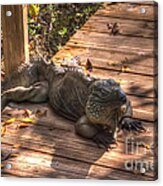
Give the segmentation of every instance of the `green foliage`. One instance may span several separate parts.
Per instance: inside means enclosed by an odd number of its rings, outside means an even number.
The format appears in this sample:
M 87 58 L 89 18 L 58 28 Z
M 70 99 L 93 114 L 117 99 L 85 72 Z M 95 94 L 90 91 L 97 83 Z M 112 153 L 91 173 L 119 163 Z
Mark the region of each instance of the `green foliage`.
M 34 17 L 38 16 L 40 8 L 39 5 L 35 4 L 31 4 L 33 5 L 29 5 L 29 12 L 30 16 L 34 18 Z
M 30 54 L 32 55 L 36 48 L 37 47 L 43 54 L 49 58 L 51 58 L 58 50 L 62 48 L 62 47 L 75 32 L 78 29 L 82 26 L 89 17 L 91 15 L 95 12 L 100 5 L 101 4 L 93 4 L 89 3 L 81 4 L 75 4 L 71 3 L 73 4 L 60 4 L 38 5 L 29 5 L 28 14 L 29 34 Z
M 69 30 L 65 27 L 62 28 L 64 29 L 59 30 L 58 33 L 62 38 L 68 31 Z

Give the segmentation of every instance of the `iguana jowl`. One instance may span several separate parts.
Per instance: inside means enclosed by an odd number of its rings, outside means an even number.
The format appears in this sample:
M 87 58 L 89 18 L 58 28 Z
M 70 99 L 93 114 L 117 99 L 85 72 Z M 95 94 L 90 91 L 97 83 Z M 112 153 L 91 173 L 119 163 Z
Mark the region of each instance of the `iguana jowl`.
M 97 144 L 101 144 L 106 147 L 115 142 L 118 129 L 122 129 L 140 131 L 145 130 L 141 122 L 132 118 L 132 108 L 130 102 L 118 83 L 112 79 L 98 79 L 86 76 L 77 70 L 54 66 L 54 63 L 48 63 L 42 59 L 26 65 L 20 66 L 17 71 L 13 72 L 2 84 L 2 102 L 1 106 L 2 110 L 11 101 L 19 102 L 28 101 L 38 103 L 48 101 L 56 113 L 75 122 L 75 127 L 76 133 L 85 138 L 93 139 Z

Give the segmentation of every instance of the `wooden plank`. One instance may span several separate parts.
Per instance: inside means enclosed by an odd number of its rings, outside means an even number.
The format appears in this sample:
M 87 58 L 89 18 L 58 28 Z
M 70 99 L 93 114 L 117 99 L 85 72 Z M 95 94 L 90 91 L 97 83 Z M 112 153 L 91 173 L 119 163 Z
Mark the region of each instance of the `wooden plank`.
M 47 127 L 49 131 L 58 130 L 64 130 L 65 132 L 69 132 L 74 133 L 74 122 L 72 122 L 61 117 L 55 114 L 54 112 L 48 105 L 44 104 L 40 105 L 36 107 L 36 105 L 26 104 L 25 106 L 24 104 L 18 106 L 18 109 L 9 108 L 9 107 L 4 110 L 3 115 L 2 115 L 4 119 L 6 114 L 11 116 L 7 119 L 15 117 L 16 118 L 22 118 L 23 114 L 27 108 L 35 113 L 38 109 L 42 111 L 42 112 L 47 111 L 47 113 L 46 117 L 41 118 L 37 123 L 37 126 L 41 127 L 40 129 L 41 131 L 41 128 Z M 156 126 L 157 125 L 152 122 L 146 122 L 142 121 L 144 126 L 147 130 L 147 132 L 145 133 L 141 133 L 141 135 L 134 136 L 135 139 L 139 139 L 142 138 L 144 142 L 149 143 L 151 139 L 152 142 L 154 137 L 154 131 Z M 127 134 L 119 133 L 118 136 L 118 141 L 123 142 L 124 142 L 124 136 L 129 135 Z M 15 131 L 15 125 L 11 125 L 11 127 L 9 126 L 8 128 L 10 131 L 14 129 Z M 87 141 L 87 143 L 86 144 L 95 146 L 94 143 Z
M 42 111 L 47 110 L 47 116 L 40 119 L 39 120 L 37 124 L 29 124 L 29 127 L 27 131 L 26 128 L 19 130 L 16 128 L 15 124 L 10 124 L 12 125 L 7 126 L 7 133 L 5 133 L 10 135 L 11 133 L 16 135 L 17 133 L 18 130 L 19 132 L 19 136 L 21 136 L 25 133 L 24 132 L 28 134 L 28 132 L 31 133 L 30 131 L 33 129 L 37 129 L 37 131 L 36 133 L 47 136 L 45 135 L 49 132 L 49 136 L 60 138 L 62 138 L 62 135 L 59 134 L 63 132 L 65 133 L 65 136 L 72 138 L 76 138 L 75 141 L 79 143 L 82 141 L 80 137 L 75 135 L 74 126 L 74 122 L 72 122 L 56 115 L 57 114 L 54 114 L 53 110 L 48 107 L 44 104 L 45 105 L 39 105 L 39 108 L 33 107 L 33 105 L 25 106 L 24 107 L 24 108 L 32 110 L 35 112 L 37 109 L 42 110 Z M 144 141 L 146 137 L 149 138 L 148 141 L 153 141 L 155 124 L 150 122 L 143 122 L 143 123 L 146 129 L 147 127 L 147 131 L 146 133 L 142 133 L 139 135 L 134 135 L 135 140 L 136 139 L 140 139 Z M 124 137 L 128 136 L 128 135 L 120 133 L 118 139 L 118 141 L 122 142 L 124 141 Z M 13 116 L 10 111 L 10 116 L 11 118 L 14 117 L 22 118 L 22 112 L 21 113 L 20 107 L 19 108 L 18 112 L 20 112 L 21 114 L 20 116 L 15 116 L 15 111 L 14 113 L 13 111 Z M 85 145 L 90 145 L 96 147 L 91 141 L 89 143 L 89 140 L 85 140 L 86 142 L 87 143 L 83 142 L 81 143 Z M 23 111 L 24 110 L 23 108 L 23 104 L 22 107 Z M 78 139 L 79 137 L 79 141 Z
M 157 74 L 157 63 L 155 58 L 149 56 L 141 55 L 137 54 L 137 55 L 130 54 L 126 54 L 118 52 L 109 51 L 101 50 L 94 48 L 90 47 L 88 48 L 83 46 L 82 48 L 78 47 L 65 45 L 61 50 L 57 52 L 57 53 L 53 58 L 54 62 L 60 60 L 69 59 L 78 56 L 80 57 L 80 61 L 82 66 L 86 66 L 85 65 L 88 58 L 92 63 L 93 67 L 98 68 L 117 71 L 122 73 L 122 67 L 126 66 L 130 69 L 129 72 L 132 73 L 144 75 L 151 75 L 153 76 Z
M 147 76 L 145 77 L 148 79 L 147 75 L 153 76 L 153 79 L 156 75 L 157 77 L 157 67 L 154 58 L 146 57 L 138 58 L 132 58 L 129 56 L 125 58 L 122 58 L 125 60 L 117 60 L 118 56 L 115 55 L 111 60 L 108 60 L 104 57 L 103 59 L 91 57 L 89 58 L 95 68 L 100 69 L 102 69 L 112 71 L 118 71 L 118 73 L 121 73 L 126 71 L 123 69 L 127 68 L 126 72 L 130 74 L 135 74 L 139 77 Z M 80 58 L 84 61 L 81 63 L 84 67 L 88 58 L 89 57 L 83 56 Z M 115 58 L 116 60 L 112 60 Z M 142 75 L 144 76 L 141 76 Z
M 46 146 L 48 144 L 49 148 L 53 146 L 54 147 L 55 147 L 54 143 L 50 146 L 49 140 L 53 140 L 53 139 L 57 138 L 59 143 L 60 143 L 66 139 L 71 141 L 71 148 L 74 144 L 74 146 L 78 145 L 79 147 L 83 149 L 85 147 L 91 148 L 93 150 L 95 147 L 98 151 L 98 149 L 97 145 L 91 140 L 86 139 L 82 138 L 75 134 L 74 128 L 74 126 L 72 131 L 68 131 L 64 129 L 68 127 L 71 128 L 71 126 L 68 121 L 63 123 L 65 125 L 59 128 L 57 124 L 54 125 L 53 122 L 45 121 L 40 121 L 36 126 L 32 126 L 30 123 L 26 129 L 15 129 L 14 123 L 12 127 L 12 125 L 7 127 L 6 130 L 5 136 L 3 140 L 3 144 L 8 143 L 7 139 L 11 137 L 11 139 L 14 139 L 13 143 L 16 144 L 21 144 L 20 149 L 24 143 L 24 141 L 23 140 L 27 141 L 25 143 L 27 144 L 31 143 L 30 139 L 33 138 L 30 133 L 33 131 L 37 134 L 38 134 L 38 138 L 36 138 L 35 143 L 38 147 L 38 151 L 46 142 Z M 122 131 L 118 133 L 118 137 L 117 139 L 118 145 L 117 149 L 112 149 L 117 153 L 121 153 L 123 156 L 125 153 L 125 148 L 129 148 L 127 149 L 130 150 L 131 144 L 126 145 L 127 141 L 128 143 L 132 140 L 133 149 L 133 153 L 137 151 L 139 152 L 135 158 L 139 158 L 144 153 L 142 152 L 147 152 L 150 158 L 151 157 L 155 154 L 150 154 L 148 149 L 146 147 L 147 145 L 149 149 L 151 144 L 154 147 L 156 147 L 156 142 L 154 141 L 155 137 L 154 130 L 155 132 L 155 127 L 154 123 L 150 123 L 143 122 L 145 129 L 146 127 L 146 132 L 141 133 L 137 134 L 126 132 L 122 132 Z M 20 141 L 18 141 L 18 135 L 21 136 Z M 65 137 L 62 141 L 62 139 L 63 134 Z M 45 141 L 41 142 L 42 137 Z M 48 134 L 49 138 L 45 136 Z M 58 121 L 57 117 L 54 118 Z M 27 133 L 26 130 L 30 130 Z
M 143 5 L 156 6 L 157 6 L 157 2 L 156 2 L 152 0 L 150 1 L 146 0 L 142 0 L 140 1 L 134 1 L 129 3 L 132 4 L 137 4 L 141 5 L 139 4 Z
M 112 47 L 112 46 L 107 48 L 104 46 L 100 44 L 96 45 L 90 42 L 86 43 L 88 42 L 83 42 L 79 40 L 77 41 L 73 40 L 69 40 L 69 42 L 65 45 L 69 47 L 74 47 L 80 49 L 80 48 L 87 49 L 91 48 L 92 49 L 102 51 L 111 52 L 115 53 L 116 52 L 122 53 L 127 55 L 127 54 L 129 55 L 134 54 L 132 55 L 137 55 L 148 56 L 152 57 L 154 56 L 153 54 L 151 55 L 150 51 L 145 51 L 141 52 L 141 50 L 137 49 L 138 50 L 133 50 L 129 51 L 129 49 L 127 49 L 125 50 L 119 47 L 118 50 L 116 47 Z
M 149 21 L 139 20 L 136 21 L 131 19 L 132 20 L 118 19 L 120 18 L 105 17 L 101 16 L 101 17 L 96 15 L 92 15 L 94 16 L 91 16 L 88 20 L 83 26 L 82 28 L 81 26 L 81 29 L 86 26 L 88 25 L 93 26 L 96 28 L 96 25 L 97 23 L 104 27 L 106 23 L 112 23 L 116 22 L 120 24 L 121 24 L 122 28 L 126 28 L 125 27 L 128 29 L 131 28 L 144 29 L 144 32 L 148 32 L 153 30 L 154 29 L 156 25 L 156 21 L 148 22 Z M 93 21 L 97 21 L 95 22 L 93 24 Z M 105 28 L 107 28 L 106 26 Z
M 23 62 L 27 62 L 28 60 L 28 42 L 27 15 L 27 5 L 2 5 L 2 22 L 3 42 L 3 49 L 4 53 L 5 69 L 6 75 L 8 75 L 19 65 Z M 6 11 L 11 11 L 13 15 L 9 16 L 6 16 Z
M 12 168 L 10 169 L 3 169 L 2 172 L 2 176 L 7 173 L 12 174 L 13 174 L 18 177 L 34 177 L 39 178 L 37 177 L 46 178 L 51 178 L 49 177 L 56 178 L 79 178 L 80 175 L 76 173 L 71 171 L 71 169 L 68 171 L 57 168 L 56 169 L 52 167 L 51 166 L 51 162 L 53 158 L 53 156 L 50 156 L 45 153 L 41 153 L 29 150 L 25 150 L 25 148 L 20 154 L 18 158 L 13 158 L 7 161 L 6 162 L 6 163 L 10 163 L 12 166 Z M 81 178 L 83 178 L 82 172 L 81 174 Z M 15 163 L 18 162 L 20 163 Z
M 136 179 L 141 180 L 152 180 L 153 178 L 148 176 L 144 176 L 139 174 L 135 174 L 133 177 L 133 174 L 128 172 L 123 172 L 119 170 L 115 170 L 105 167 L 103 167 L 86 163 L 63 158 L 55 156 L 53 157 L 44 153 L 36 152 L 27 150 L 23 150 L 19 157 L 8 161 L 6 162 L 12 164 L 12 169 L 10 170 L 4 169 L 2 175 L 2 177 L 4 173 L 7 174 L 16 174 L 16 176 L 25 177 L 34 177 L 32 176 L 39 177 L 61 178 L 76 178 L 80 179 L 84 178 L 103 179 L 118 179 L 120 178 L 126 180 L 130 177 L 134 180 Z M 39 162 L 40 160 L 39 164 L 35 163 L 30 163 L 31 158 L 34 161 Z M 19 161 L 19 164 L 15 164 L 16 160 Z M 54 159 L 53 161 L 51 160 Z
M 5 116 L 9 115 L 11 117 L 7 117 L 8 119 L 11 118 L 15 117 L 18 118 L 22 118 L 23 114 L 24 112 L 25 114 L 25 109 L 33 110 L 31 111 L 35 114 L 38 109 L 42 111 L 42 112 L 46 111 L 47 113 L 46 117 L 39 119 L 38 123 L 40 126 L 49 127 L 49 130 L 57 129 L 64 130 L 68 132 L 74 132 L 74 122 L 72 122 L 61 117 L 55 114 L 54 110 L 47 104 L 38 104 L 40 105 L 27 103 L 26 104 L 22 103 L 24 104 L 12 104 L 12 107 L 15 107 L 13 108 L 8 107 L 3 111 L 2 116 L 3 116 L 2 119 L 5 120 Z M 136 109 L 134 109 L 134 113 L 135 115 L 135 112 L 139 112 L 137 114 L 140 116 L 137 118 L 141 120 L 141 113 L 143 113 L 143 108 L 141 111 L 141 107 L 138 104 L 141 104 L 141 100 L 140 102 L 136 102 L 138 100 L 135 100 L 134 108 L 135 108 L 136 105 Z M 146 128 L 150 127 L 149 128 L 153 127 L 154 124 L 150 122 L 143 122 Z M 151 110 L 148 106 L 147 114 L 148 112 L 148 117 L 149 119 L 152 112 L 152 108 Z M 137 105 L 135 104 L 137 103 Z
M 122 19 L 117 18 L 105 17 L 96 16 L 92 16 L 85 24 L 80 30 L 83 30 L 89 32 L 98 32 L 110 34 L 107 24 L 116 23 L 118 24 L 118 33 L 115 35 L 120 35 L 136 37 L 140 37 L 149 38 L 153 39 L 153 38 L 157 37 L 155 29 L 156 25 L 156 23 L 154 22 L 138 21 L 128 20 L 127 21 Z
M 123 170 L 124 161 L 127 157 L 129 159 L 136 158 L 140 158 L 140 155 L 134 155 L 134 157 L 131 155 L 124 155 L 124 146 L 121 142 L 123 138 L 122 135 L 118 148 L 110 152 L 104 152 L 108 154 L 102 155 L 104 153 L 102 149 L 94 150 L 98 148 L 90 140 L 86 140 L 75 135 L 73 127 L 73 123 L 63 119 L 63 118 L 53 115 L 53 110 L 48 110 L 47 114 L 47 118 L 44 118 L 44 122 L 39 125 L 37 124 L 31 125 L 27 128 L 16 130 L 15 129 L 14 125 L 9 125 L 6 133 L 3 139 L 3 143 L 10 143 L 11 145 L 17 143 L 21 144 L 21 149 L 27 148 L 32 150 L 50 154 L 54 157 L 54 154 L 65 158 L 70 158 L 76 161 L 81 161 L 87 163 L 93 164 L 100 166 L 106 166 L 113 169 L 119 168 Z M 150 132 L 144 134 L 140 136 L 135 136 L 134 138 L 137 142 L 142 141 L 148 144 L 153 143 L 153 137 L 150 135 L 154 128 L 150 128 Z M 145 155 L 150 158 L 152 154 L 148 153 Z M 46 106 L 38 108 L 42 110 L 42 108 L 46 109 Z M 144 125 L 151 126 L 149 122 Z M 89 148 L 88 153 L 84 150 Z M 39 109 L 36 107 L 36 106 L 32 108 Z M 141 149 L 140 152 L 144 152 Z M 65 157 L 65 154 L 69 156 Z M 151 158 L 149 161 L 153 161 Z M 116 173 L 118 171 L 113 171 Z M 102 159 L 100 160 L 100 156 Z M 59 172 L 58 173 L 60 176 Z
M 90 47 L 94 48 L 98 48 L 106 50 L 121 52 L 130 54 L 134 53 L 144 55 L 149 55 L 153 56 L 154 54 L 155 47 L 154 46 L 154 41 L 150 39 L 145 38 L 141 38 L 139 41 L 137 38 L 133 37 L 128 38 L 127 36 L 111 36 L 107 34 L 103 33 L 99 33 L 93 32 L 89 33 L 84 31 L 80 31 L 80 29 L 77 33 L 72 36 L 68 43 L 68 45 L 75 45 L 76 47 L 83 46 L 83 45 L 88 48 Z
M 70 133 L 62 131 L 56 131 L 50 132 L 45 128 L 44 127 L 44 131 L 35 129 L 33 131 L 31 127 L 29 128 L 28 126 L 28 132 L 24 131 L 26 130 L 21 129 L 20 135 L 18 130 L 18 135 L 13 134 L 8 132 L 5 137 L 3 137 L 2 143 L 4 144 L 8 144 L 12 145 L 17 143 L 21 144 L 20 150 L 23 149 L 29 149 L 33 150 L 37 152 L 41 152 L 59 156 L 66 158 L 84 162 L 89 163 L 96 164 L 101 166 L 105 166 L 111 168 L 120 169 L 125 171 L 125 167 L 124 166 L 125 160 L 131 160 L 129 159 L 137 160 L 144 159 L 152 163 L 153 161 L 153 151 L 151 154 L 150 150 L 140 150 L 141 149 L 139 146 L 139 150 L 135 146 L 135 150 L 140 152 L 138 154 L 135 152 L 134 154 L 126 154 L 125 152 L 125 148 L 124 144 L 118 143 L 118 148 L 114 149 L 113 150 L 109 152 L 105 152 L 105 150 L 95 147 L 80 143 L 75 139 L 77 139 L 81 141 L 84 141 L 82 139 L 78 139 L 78 136 L 74 136 L 74 133 Z M 32 136 L 32 132 L 36 132 L 37 136 L 37 137 Z M 148 172 L 147 175 L 152 175 L 152 172 Z M 89 151 L 86 152 L 86 151 L 89 147 Z M 34 141 L 31 139 L 35 138 L 35 140 Z M 64 135 L 64 140 L 62 136 Z M 143 141 L 139 141 L 142 143 Z
M 61 117 L 55 114 L 52 108 L 51 108 L 46 104 L 36 105 L 38 104 L 17 104 L 17 108 L 15 109 L 7 107 L 2 114 L 3 117 L 1 118 L 6 118 L 3 116 L 7 115 L 5 114 L 10 115 L 10 118 L 16 117 L 17 118 L 22 118 L 23 114 L 25 111 L 25 109 L 28 109 L 33 111 L 35 114 L 38 109 L 44 112 L 45 111 L 47 111 L 47 113 L 46 117 L 40 118 L 38 122 L 37 123 L 37 127 L 47 127 L 49 131 L 53 132 L 53 130 L 64 130 L 65 132 L 69 132 L 74 133 L 74 122 L 72 122 Z M 156 124 L 149 122 L 143 122 L 144 126 L 148 129 L 149 127 L 150 133 L 155 130 L 153 128 Z M 141 136 L 144 140 L 145 136 L 147 136 L 150 134 L 148 133 L 142 133 Z M 9 124 L 9 130 L 15 130 L 15 125 L 11 125 L 11 129 Z M 153 134 L 152 133 L 151 138 L 153 138 Z M 20 130 L 23 132 L 24 132 L 24 130 Z M 148 109 L 149 113 L 151 112 Z M 91 142 L 89 145 L 92 144 Z M 28 125 L 31 126 L 33 125 Z M 140 117 L 139 119 L 141 119 Z M 40 129 L 41 131 L 41 128 Z M 122 137 L 123 139 L 123 136 Z M 121 140 L 122 142 L 122 139 Z
M 137 5 L 143 5 L 156 6 L 157 4 L 158 3 L 152 0 L 151 1 L 145 0 L 140 0 L 138 1 L 126 2 L 129 4 L 134 5 L 137 4 L 135 5 L 139 4 Z M 105 4 L 106 6 L 110 6 L 111 4 L 115 4 L 119 2 L 105 2 Z
M 12 133 L 7 133 L 5 137 L 3 137 L 2 142 L 11 145 L 17 143 L 21 144 L 20 151 L 25 149 L 29 150 L 33 150 L 37 152 L 47 153 L 53 155 L 53 158 L 56 155 L 62 157 L 74 160 L 80 161 L 110 168 L 115 169 L 125 170 L 125 160 L 131 160 L 129 159 L 137 160 L 144 159 L 152 163 L 153 161 L 153 157 L 150 151 L 139 150 L 139 154 L 125 154 L 125 147 L 123 144 L 119 144 L 118 148 L 113 150 L 109 152 L 106 152 L 102 149 L 98 149 L 97 147 L 89 146 L 89 151 L 87 150 L 88 146 L 84 144 L 76 142 L 76 138 L 79 138 L 73 135 L 75 134 L 63 131 L 56 131 L 50 132 L 45 128 L 42 130 L 37 130 L 38 128 L 32 131 L 32 127 L 28 128 L 28 132 L 27 129 L 23 131 L 19 134 L 19 132 L 15 135 Z M 154 172 L 150 171 L 146 173 L 146 175 L 152 176 Z M 35 161 L 40 165 L 40 160 Z M 36 133 L 35 137 L 31 134 Z M 35 139 L 33 142 L 33 137 Z M 64 134 L 64 140 L 63 136 Z
M 141 76 L 141 75 L 125 73 L 121 73 L 109 70 L 110 71 L 106 70 L 98 69 L 94 69 L 92 73 L 92 76 L 103 79 L 107 79 L 111 78 L 118 82 L 120 82 L 122 89 L 128 94 L 139 96 L 150 97 L 155 97 L 154 88 L 154 81 L 155 77 Z M 130 79 L 129 77 L 130 75 Z
M 66 133 L 68 132 L 75 133 L 74 128 L 74 122 L 72 122 L 56 115 L 53 110 L 49 107 L 45 105 L 40 105 L 39 108 L 33 107 L 31 105 L 29 106 L 27 105 L 26 107 L 25 104 L 23 109 L 23 107 L 18 109 L 9 109 L 8 107 L 8 112 L 6 108 L 5 112 L 8 116 L 9 113 L 10 117 L 7 119 L 15 117 L 18 118 L 22 118 L 23 114 L 25 111 L 25 109 L 24 108 L 32 110 L 34 113 L 38 110 L 37 109 L 44 111 L 46 110 L 47 112 L 47 116 L 39 119 L 37 122 L 37 128 L 41 130 L 45 127 L 46 127 L 45 131 L 46 130 L 53 132 L 54 131 L 63 131 L 63 129 Z M 140 134 L 142 135 L 134 135 L 133 133 L 135 139 L 139 139 L 142 138 L 145 143 L 146 140 L 147 144 L 149 141 L 153 141 L 154 135 L 153 130 L 154 132 L 155 124 L 152 122 L 143 122 L 144 127 L 147 129 L 147 132 L 143 133 Z M 14 125 L 9 125 L 7 128 L 7 132 L 15 133 L 16 132 L 15 130 L 16 124 L 12 124 Z M 124 135 L 123 133 L 119 133 L 118 136 L 119 136 L 118 139 L 119 142 L 124 142 L 124 136 L 127 136 L 131 134 L 127 133 Z M 92 141 L 90 144 L 88 140 L 87 143 L 87 145 L 91 145 L 92 147 Z M 2 116 L 3 121 L 5 118 L 4 112 Z M 23 130 L 19 130 L 23 133 L 25 132 Z M 31 125 L 29 124 L 29 126 L 33 126 Z
M 97 15 L 109 17 L 119 18 L 123 19 L 127 19 L 140 20 L 153 21 L 157 19 L 156 12 L 157 14 L 157 6 L 150 6 L 143 4 L 145 5 L 137 4 L 132 4 L 124 2 L 120 3 L 112 4 L 108 6 L 104 4 L 104 6 L 94 14 Z M 145 8 L 145 13 L 141 13 L 141 8 Z

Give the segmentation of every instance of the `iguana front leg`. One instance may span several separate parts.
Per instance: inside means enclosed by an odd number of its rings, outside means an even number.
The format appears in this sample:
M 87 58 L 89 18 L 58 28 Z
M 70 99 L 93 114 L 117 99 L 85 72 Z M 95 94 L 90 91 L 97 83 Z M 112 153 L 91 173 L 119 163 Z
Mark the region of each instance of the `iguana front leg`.
M 38 103 L 46 101 L 48 96 L 48 82 L 46 81 L 42 81 L 44 82 L 38 82 L 30 86 L 31 87 L 18 86 L 14 88 L 9 89 L 6 91 L 2 93 L 1 102 L 1 110 L 3 110 L 6 105 L 11 101 L 18 102 L 28 101 L 36 103 Z
M 145 127 L 144 129 L 142 122 L 133 118 L 133 113 L 131 103 L 128 99 L 126 103 L 124 106 L 123 108 L 122 106 L 123 111 L 122 109 L 122 114 L 121 118 L 119 122 L 119 128 L 123 130 L 138 132 L 140 132 L 145 131 Z
M 77 122 L 75 125 L 75 129 L 76 133 L 83 137 L 88 139 L 92 139 L 98 146 L 103 148 L 103 147 L 107 149 L 112 145 L 110 144 L 114 144 L 115 141 L 114 140 L 112 133 L 109 133 L 109 129 L 108 131 L 103 125 L 95 124 L 90 123 L 86 116 L 82 116 Z

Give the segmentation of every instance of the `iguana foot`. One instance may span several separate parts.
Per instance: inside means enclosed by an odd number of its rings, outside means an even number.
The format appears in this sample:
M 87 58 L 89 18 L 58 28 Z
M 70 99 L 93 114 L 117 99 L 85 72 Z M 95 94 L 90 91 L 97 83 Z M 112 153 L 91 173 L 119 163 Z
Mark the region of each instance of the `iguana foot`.
M 93 140 L 97 145 L 99 148 L 105 148 L 108 152 L 108 150 L 113 148 L 117 146 L 116 138 L 115 140 L 113 137 L 113 136 L 109 134 L 105 131 L 102 131 L 98 133 L 93 137 Z
M 107 128 L 105 128 L 101 125 L 97 125 L 89 123 L 89 122 L 86 116 L 82 116 L 75 125 L 75 129 L 76 133 L 83 137 L 88 139 L 92 139 L 97 145 L 100 148 L 105 148 L 106 150 L 114 148 L 113 146 L 117 145 L 116 141 L 112 132 Z
M 48 98 L 48 82 L 46 81 L 40 81 L 42 82 L 37 82 L 29 87 L 19 86 L 9 89 L 2 94 L 1 98 L 2 102 L 1 105 L 1 109 L 2 111 L 5 107 L 10 101 L 17 102 L 29 101 L 34 103 L 38 103 L 45 102 Z
M 125 117 L 121 122 L 121 128 L 122 130 L 126 130 L 130 132 L 143 132 L 147 130 L 145 129 L 142 122 L 138 120 L 128 117 Z

